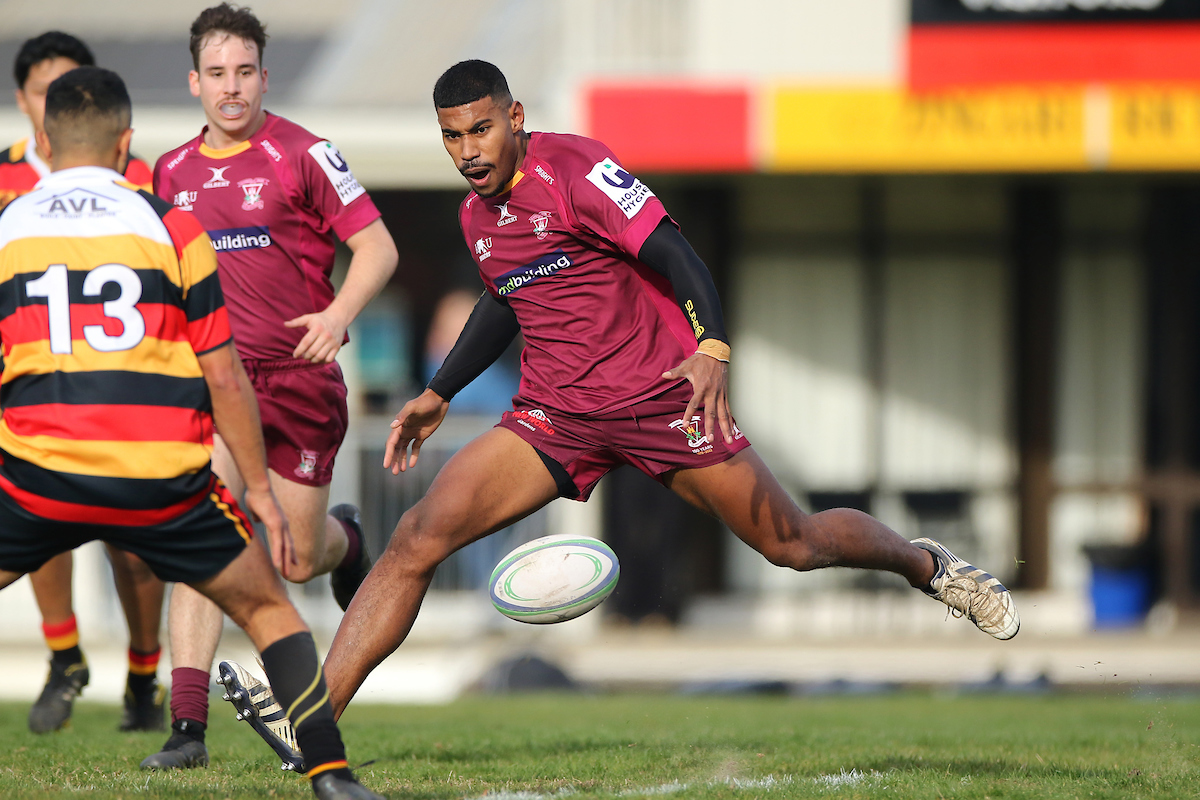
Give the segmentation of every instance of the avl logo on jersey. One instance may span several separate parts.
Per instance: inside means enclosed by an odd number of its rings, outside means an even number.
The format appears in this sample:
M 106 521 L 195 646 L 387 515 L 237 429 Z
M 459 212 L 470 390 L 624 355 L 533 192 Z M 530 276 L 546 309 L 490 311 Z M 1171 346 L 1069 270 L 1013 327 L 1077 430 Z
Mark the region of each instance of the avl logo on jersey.
M 177 193 L 173 200 L 175 206 L 183 211 L 193 211 L 193 205 L 197 199 L 198 195 L 197 191 L 184 190 Z
M 654 196 L 653 192 L 638 179 L 620 167 L 611 158 L 607 158 L 595 164 L 586 177 L 589 182 L 596 186 L 618 206 L 627 218 L 631 218 L 642 208 L 647 198 Z

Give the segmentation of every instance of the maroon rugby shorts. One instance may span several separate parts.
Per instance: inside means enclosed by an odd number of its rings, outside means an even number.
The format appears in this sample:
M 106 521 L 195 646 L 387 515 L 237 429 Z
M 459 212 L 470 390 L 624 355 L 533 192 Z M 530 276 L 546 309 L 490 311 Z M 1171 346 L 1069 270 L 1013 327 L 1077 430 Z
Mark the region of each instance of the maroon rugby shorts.
M 257 395 L 269 467 L 284 478 L 303 485 L 324 486 L 331 482 L 335 457 L 346 433 L 348 423 L 347 392 L 340 366 L 336 363 L 318 365 L 298 360 L 272 362 L 246 359 L 242 362 Z
M 610 471 L 624 464 L 630 464 L 660 482 L 665 473 L 674 469 L 699 468 L 722 463 L 751 444 L 734 424 L 734 441 L 727 445 L 718 429 L 714 442 L 705 441 L 702 412 L 687 423 L 681 418 L 693 394 L 691 384 L 685 381 L 658 395 L 625 408 L 599 415 L 583 417 L 542 409 L 528 403 L 519 394 L 514 400 L 514 410 L 505 412 L 497 426 L 511 430 L 564 469 L 573 487 L 560 485 L 560 495 L 585 501 L 599 480 Z

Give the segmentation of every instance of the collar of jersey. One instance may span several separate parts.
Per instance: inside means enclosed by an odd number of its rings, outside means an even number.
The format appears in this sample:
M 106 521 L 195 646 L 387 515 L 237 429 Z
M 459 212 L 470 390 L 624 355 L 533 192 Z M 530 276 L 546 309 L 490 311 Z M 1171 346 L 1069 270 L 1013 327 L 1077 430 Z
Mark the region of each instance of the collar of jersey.
M 524 173 L 518 169 L 508 183 L 497 193 L 497 196 L 510 192 L 520 181 L 524 177 Z
M 56 171 L 41 179 L 38 184 L 39 187 L 54 185 L 61 183 L 73 183 L 86 179 L 93 178 L 117 181 L 126 181 L 125 177 L 119 173 L 106 167 L 96 166 L 79 166 Z
M 215 149 L 210 147 L 202 141 L 198 149 L 200 154 L 213 159 L 221 159 L 228 158 L 243 152 L 251 147 L 250 140 L 246 140 L 230 147 L 222 149 Z

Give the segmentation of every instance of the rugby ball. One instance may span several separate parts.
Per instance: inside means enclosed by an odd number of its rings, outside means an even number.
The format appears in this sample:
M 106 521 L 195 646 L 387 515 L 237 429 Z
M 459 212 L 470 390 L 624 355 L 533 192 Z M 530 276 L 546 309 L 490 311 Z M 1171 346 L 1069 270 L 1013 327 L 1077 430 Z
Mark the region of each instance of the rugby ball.
M 535 624 L 549 624 L 573 619 L 593 609 L 611 594 L 619 579 L 619 563 L 614 551 L 599 539 L 565 534 L 557 534 L 536 539 L 514 549 L 497 564 L 490 577 L 489 590 L 492 603 L 501 614 L 518 621 Z

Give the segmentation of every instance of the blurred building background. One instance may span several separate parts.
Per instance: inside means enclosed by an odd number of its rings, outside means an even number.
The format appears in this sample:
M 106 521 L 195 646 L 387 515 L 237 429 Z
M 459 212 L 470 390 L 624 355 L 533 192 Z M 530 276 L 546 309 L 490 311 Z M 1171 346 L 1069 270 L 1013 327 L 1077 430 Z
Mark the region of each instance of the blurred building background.
M 732 403 L 742 428 L 804 509 L 850 506 L 869 511 L 908 537 L 935 536 L 1035 599 L 1021 610 L 1048 631 L 1079 634 L 1093 627 L 1089 545 L 1115 545 L 1136 619 L 1156 601 L 1155 624 L 1169 628 L 1200 607 L 1200 424 L 1200 0 L 570 0 L 470 0 L 449 4 L 394 0 L 260 0 L 251 6 L 269 24 L 267 107 L 336 142 L 379 206 L 402 254 L 397 277 L 357 323 L 341 358 L 352 385 L 354 427 L 338 462 L 334 499 L 359 501 L 380 550 L 394 523 L 457 445 L 494 423 L 498 411 L 485 403 L 455 414 L 423 451 L 419 470 L 396 478 L 379 469 L 390 415 L 424 383 L 440 350 L 432 324 L 443 297 L 482 288 L 457 226 L 456 207 L 467 190 L 442 149 L 429 97 L 435 77 L 458 59 L 485 58 L 503 68 L 533 130 L 575 131 L 602 139 L 661 197 L 716 276 L 733 340 Z M 634 475 L 613 475 L 587 506 L 561 501 L 444 566 L 415 635 L 467 634 L 505 627 L 480 590 L 499 555 L 518 541 L 558 529 L 607 536 L 627 561 L 625 583 L 606 609 L 624 616 L 783 637 L 945 631 L 944 611 L 889 578 L 842 570 L 802 576 L 772 568 L 713 521 L 661 505 L 671 499 Z M 205 2 L 0 2 L 0 63 L 9 64 L 22 39 L 55 27 L 83 36 L 133 89 L 135 150 L 150 161 L 196 134 L 204 117 L 186 88 L 188 24 Z M 92 553 L 77 570 L 81 625 L 122 627 L 101 556 Z M 39 639 L 32 600 L 7 592 L 1 637 Z M 320 586 L 304 590 L 315 623 L 336 626 L 336 609 Z M 0 111 L 0 142 L 27 135 L 24 119 L 11 106 Z M 513 351 L 483 395 L 512 392 Z

